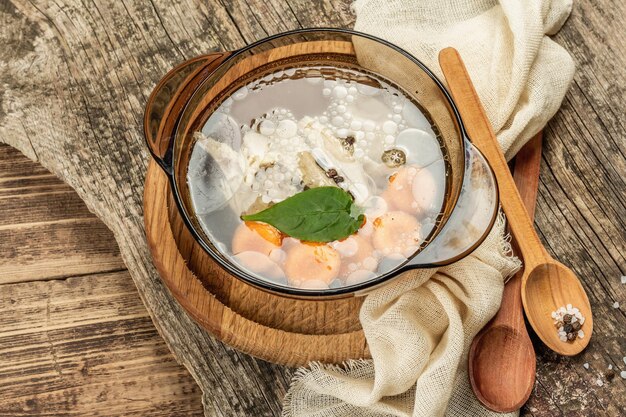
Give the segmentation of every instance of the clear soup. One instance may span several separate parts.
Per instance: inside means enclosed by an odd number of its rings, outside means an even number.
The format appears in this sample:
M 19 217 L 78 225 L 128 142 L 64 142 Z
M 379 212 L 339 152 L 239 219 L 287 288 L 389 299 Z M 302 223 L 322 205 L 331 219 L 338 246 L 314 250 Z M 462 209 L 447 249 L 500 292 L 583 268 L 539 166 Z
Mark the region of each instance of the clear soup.
M 433 230 L 444 203 L 447 169 L 445 150 L 438 138 L 437 129 L 423 109 L 395 86 L 378 76 L 352 69 L 329 66 L 309 66 L 280 70 L 247 83 L 219 104 L 196 137 L 189 165 L 187 179 L 193 206 L 203 230 L 221 252 L 242 268 L 261 279 L 289 287 L 312 289 L 338 288 L 368 281 L 395 268 L 416 253 Z M 260 212 L 298 193 L 317 187 L 339 187 L 351 196 L 356 214 L 364 214 L 365 220 L 356 233 L 343 239 L 329 242 L 305 242 L 286 235 L 268 223 L 243 221 L 240 216 Z

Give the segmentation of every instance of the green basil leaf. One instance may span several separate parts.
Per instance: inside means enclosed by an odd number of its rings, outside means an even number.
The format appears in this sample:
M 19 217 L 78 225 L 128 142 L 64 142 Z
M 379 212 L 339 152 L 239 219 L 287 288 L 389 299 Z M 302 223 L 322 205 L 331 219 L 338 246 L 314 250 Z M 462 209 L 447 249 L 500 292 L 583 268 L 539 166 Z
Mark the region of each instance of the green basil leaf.
M 363 223 L 364 217 L 363 213 L 354 218 L 353 200 L 347 192 L 339 188 L 327 186 L 309 189 L 294 195 L 258 213 L 242 216 L 244 221 L 256 221 L 268 223 L 287 235 L 304 241 L 321 242 L 328 242 L 343 239 L 355 233 Z

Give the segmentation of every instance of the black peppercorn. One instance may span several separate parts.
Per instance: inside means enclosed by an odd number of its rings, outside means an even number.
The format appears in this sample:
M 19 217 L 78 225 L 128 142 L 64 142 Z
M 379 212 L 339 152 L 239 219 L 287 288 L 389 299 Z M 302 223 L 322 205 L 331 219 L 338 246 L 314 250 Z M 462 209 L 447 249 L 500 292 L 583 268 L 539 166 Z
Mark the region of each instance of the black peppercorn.
M 571 333 L 573 330 L 573 326 L 570 324 L 565 324 L 564 328 L 562 329 L 567 333 Z
M 336 177 L 338 174 L 337 170 L 332 168 L 327 171 L 326 172 L 327 177 L 332 178 Z
M 576 336 L 577 336 L 576 333 L 575 333 L 571 332 L 573 333 L 568 333 L 567 336 L 567 340 L 571 341 L 575 340 Z
M 333 179 L 336 183 L 340 183 L 344 181 L 344 178 L 342 176 L 336 175 Z
M 563 317 L 563 322 L 567 324 L 571 323 L 572 319 L 572 315 L 568 314 L 565 314 Z
M 581 326 L 580 322 L 578 321 L 571 323 L 573 330 L 576 331 L 580 330 Z

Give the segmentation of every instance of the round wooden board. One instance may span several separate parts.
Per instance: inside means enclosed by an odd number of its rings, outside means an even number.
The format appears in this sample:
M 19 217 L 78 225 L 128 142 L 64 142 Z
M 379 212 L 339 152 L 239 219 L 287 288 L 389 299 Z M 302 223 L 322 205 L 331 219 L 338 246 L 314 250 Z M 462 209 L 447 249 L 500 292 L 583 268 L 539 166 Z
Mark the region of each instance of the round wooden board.
M 179 215 L 171 194 L 168 178 L 155 162 L 151 160 L 146 176 L 144 196 L 144 219 L 148 244 L 157 270 L 171 292 L 181 305 L 202 327 L 227 344 L 250 355 L 272 362 L 292 366 L 304 365 L 311 361 L 336 363 L 355 358 L 369 358 L 370 354 L 359 321 L 359 310 L 363 299 L 354 297 L 336 300 L 318 301 L 288 299 L 259 290 L 231 276 L 218 266 L 194 240 Z

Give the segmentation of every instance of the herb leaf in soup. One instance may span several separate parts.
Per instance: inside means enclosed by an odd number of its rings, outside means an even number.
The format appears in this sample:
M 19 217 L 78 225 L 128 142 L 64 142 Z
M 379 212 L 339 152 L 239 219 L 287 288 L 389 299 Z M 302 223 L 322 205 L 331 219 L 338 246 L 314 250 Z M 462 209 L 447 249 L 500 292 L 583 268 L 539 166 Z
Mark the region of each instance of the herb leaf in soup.
M 329 242 L 343 239 L 357 232 L 365 220 L 363 214 L 355 214 L 356 210 L 353 206 L 353 199 L 347 192 L 339 188 L 326 186 L 310 189 L 296 194 L 264 210 L 254 214 L 241 216 L 244 221 L 258 221 L 268 223 L 287 235 L 304 241 L 319 242 Z

